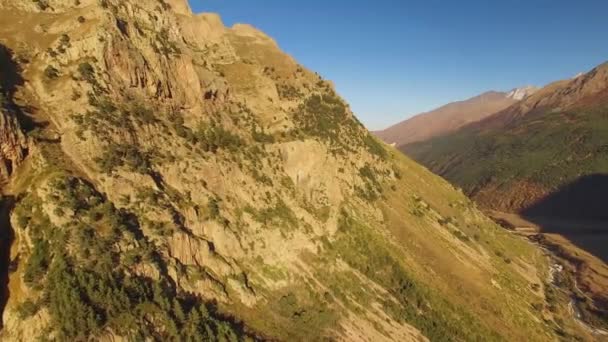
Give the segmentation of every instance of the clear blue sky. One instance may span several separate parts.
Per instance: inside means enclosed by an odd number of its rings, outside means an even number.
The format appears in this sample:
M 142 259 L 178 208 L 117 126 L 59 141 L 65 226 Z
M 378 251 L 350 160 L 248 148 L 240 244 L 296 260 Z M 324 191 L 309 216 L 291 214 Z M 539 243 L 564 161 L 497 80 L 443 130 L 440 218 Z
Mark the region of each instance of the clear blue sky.
M 293 56 L 302 64 L 335 82 L 338 91 L 351 105 L 357 116 L 371 129 L 382 128 L 415 114 L 455 100 L 464 99 L 488 90 L 506 90 L 523 85 L 542 85 L 555 80 L 568 78 L 608 60 L 608 0 L 373 0 L 189 0 L 194 12 L 218 12 L 228 26 L 237 23 L 249 23 L 259 28 L 277 40 L 282 49 Z

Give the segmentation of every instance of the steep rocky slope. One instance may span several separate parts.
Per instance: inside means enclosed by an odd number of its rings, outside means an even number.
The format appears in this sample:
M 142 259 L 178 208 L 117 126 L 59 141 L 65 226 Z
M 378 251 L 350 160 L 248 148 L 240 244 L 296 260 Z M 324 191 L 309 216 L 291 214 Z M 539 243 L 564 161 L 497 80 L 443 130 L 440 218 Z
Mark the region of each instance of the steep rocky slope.
M 469 99 L 448 104 L 432 111 L 420 114 L 392 126 L 384 130 L 375 132 L 376 135 L 389 144 L 394 144 L 399 147 L 406 144 L 423 141 L 439 136 L 449 134 L 470 123 L 479 121 L 508 107 L 536 91 L 534 87 L 525 87 L 516 89 L 508 93 L 496 92 L 487 92 Z
M 539 249 L 497 227 L 449 184 L 377 141 L 365 130 L 329 84 L 285 55 L 270 38 L 247 24 L 226 28 L 214 14 L 192 15 L 185 0 L 35 0 L 0 0 L 0 41 L 9 56 L 2 64 L 5 97 L 3 136 L 10 144 L 2 158 L 12 164 L 2 187 L 2 249 L 9 258 L 2 258 L 2 319 L 0 339 L 8 341 L 55 340 L 263 340 L 484 340 L 554 340 L 558 334 L 586 336 L 568 314 L 566 296 L 544 296 L 552 288 L 547 259 Z
M 605 173 L 608 168 L 608 157 L 605 138 L 608 134 L 608 65 L 604 64 L 572 80 L 559 81 L 549 85 L 522 101 L 486 119 L 468 126 L 452 134 L 402 147 L 403 151 L 462 188 L 482 205 L 494 209 L 505 211 L 518 211 L 534 209 L 538 215 L 553 213 L 578 218 L 607 218 L 602 192 L 605 187 L 601 176 L 591 179 L 583 177 Z M 542 201 L 552 194 L 556 195 L 549 204 Z M 569 195 L 559 193 L 567 190 Z M 580 201 L 584 196 L 588 200 Z
M 11 56 L 7 49 L 0 48 L 0 64 L 2 67 L 0 70 L 0 184 L 5 183 L 10 177 L 13 171 L 23 160 L 27 154 L 28 142 L 17 119 L 18 109 L 11 101 L 16 86 L 23 82 L 18 76 L 15 63 L 11 63 Z

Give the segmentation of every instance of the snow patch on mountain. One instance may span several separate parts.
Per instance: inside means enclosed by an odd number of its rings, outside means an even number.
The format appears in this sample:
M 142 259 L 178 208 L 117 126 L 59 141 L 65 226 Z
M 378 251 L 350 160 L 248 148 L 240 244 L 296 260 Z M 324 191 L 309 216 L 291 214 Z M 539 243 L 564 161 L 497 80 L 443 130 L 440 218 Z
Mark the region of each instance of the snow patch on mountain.
M 507 97 L 519 101 L 524 99 L 536 92 L 540 88 L 533 86 L 526 86 L 524 87 L 516 88 L 511 91 L 507 94 Z

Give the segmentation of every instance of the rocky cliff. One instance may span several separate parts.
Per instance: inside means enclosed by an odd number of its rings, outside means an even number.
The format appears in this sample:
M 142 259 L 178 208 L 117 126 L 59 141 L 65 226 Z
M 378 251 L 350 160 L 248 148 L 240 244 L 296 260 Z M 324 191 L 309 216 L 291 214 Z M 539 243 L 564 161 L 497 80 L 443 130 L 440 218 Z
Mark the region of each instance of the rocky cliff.
M 15 88 L 23 81 L 19 78 L 17 66 L 12 60 L 13 57 L 10 50 L 3 48 L 0 51 L 0 184 L 4 184 L 12 174 L 13 170 L 21 163 L 27 154 L 28 142 L 21 126 L 17 119 L 17 109 L 13 103 L 13 99 Z
M 362 126 L 330 84 L 283 53 L 272 39 L 249 25 L 224 26 L 216 14 L 192 14 L 184 0 L 38 0 L 34 1 L 0 0 L 0 42 L 11 51 L 23 82 L 14 89 L 14 106 L 24 109 L 31 122 L 29 155 L 15 169 L 4 191 L 17 200 L 9 215 L 14 236 L 9 263 L 8 302 L 3 314 L 2 340 L 28 341 L 41 337 L 56 340 L 309 340 L 422 340 L 553 339 L 558 328 L 562 334 L 576 333 L 576 325 L 545 309 L 533 310 L 532 303 L 543 306 L 547 261 L 538 249 L 498 228 L 450 185 L 376 140 Z M 11 126 L 9 136 L 22 137 L 19 129 Z

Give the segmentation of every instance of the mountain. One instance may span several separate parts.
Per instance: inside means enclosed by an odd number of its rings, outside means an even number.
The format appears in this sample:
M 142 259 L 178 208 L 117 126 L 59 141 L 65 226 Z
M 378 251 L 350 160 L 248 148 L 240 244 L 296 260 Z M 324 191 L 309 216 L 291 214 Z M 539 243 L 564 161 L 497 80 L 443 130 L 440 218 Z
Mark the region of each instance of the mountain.
M 453 132 L 470 123 L 478 121 L 506 108 L 534 92 L 536 88 L 532 87 L 516 88 L 509 93 L 495 92 L 493 91 L 484 93 L 467 100 L 451 103 L 429 112 L 423 113 L 401 122 L 384 130 L 375 132 L 377 136 L 386 142 L 398 146 L 421 141 Z
M 608 205 L 605 198 L 608 187 L 608 90 L 608 64 L 603 64 L 576 78 L 553 83 L 512 106 L 485 119 L 467 126 L 456 132 L 422 142 L 401 146 L 402 151 L 462 189 L 484 209 L 508 227 L 531 235 L 533 240 L 553 251 L 562 264 L 573 270 L 575 288 L 585 304 L 579 311 L 585 318 L 594 315 L 598 318 L 587 319 L 595 326 L 608 327 L 608 256 L 605 247 L 608 242 Z
M 225 27 L 216 14 L 192 14 L 186 0 L 4 0 L 0 2 L 0 23 L 2 99 L 0 130 L 2 176 L 0 207 L 0 339 L 8 341 L 55 340 L 59 341 L 182 340 L 252 341 L 261 340 L 300 341 L 552 340 L 578 337 L 593 339 L 569 310 L 569 293 L 557 290 L 558 283 L 545 252 L 493 223 L 471 201 L 445 181 L 374 138 L 366 131 L 331 85 L 281 51 L 271 38 L 247 24 Z
M 532 95 L 502 111 L 453 133 L 418 143 L 403 146 L 402 150 L 434 171 L 462 188 L 480 203 L 489 208 L 504 211 L 516 212 L 528 209 L 552 193 L 585 176 L 604 173 L 608 170 L 608 152 L 605 138 L 608 133 L 608 64 L 604 64 L 579 77 L 550 84 Z M 538 212 L 539 215 L 556 213 L 567 216 L 583 216 L 587 218 L 607 218 L 603 207 L 599 207 L 592 213 L 582 214 L 584 208 L 568 204 L 567 208 L 556 209 L 567 204 L 563 203 L 556 207 Z

